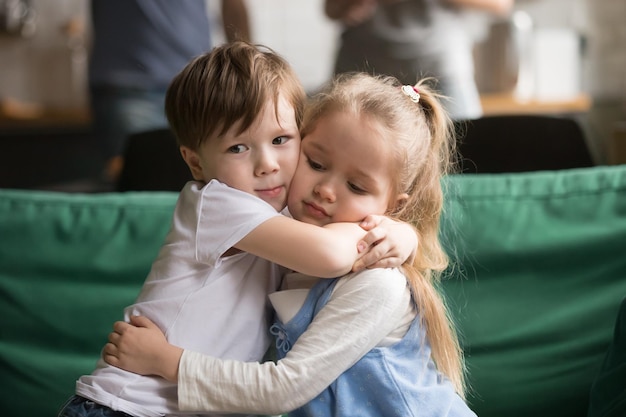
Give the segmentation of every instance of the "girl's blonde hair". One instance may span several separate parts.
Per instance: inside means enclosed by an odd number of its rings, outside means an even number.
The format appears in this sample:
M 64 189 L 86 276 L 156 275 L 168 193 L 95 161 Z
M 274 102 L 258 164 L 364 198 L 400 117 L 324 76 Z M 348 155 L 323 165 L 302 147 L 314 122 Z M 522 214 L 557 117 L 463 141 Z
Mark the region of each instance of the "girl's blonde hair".
M 416 257 L 410 265 L 405 265 L 404 269 L 432 348 L 432 356 L 439 370 L 449 378 L 461 396 L 465 393 L 463 354 L 450 317 L 442 297 L 437 288 L 441 273 L 448 267 L 448 258 L 439 240 L 439 223 L 443 205 L 442 177 L 452 170 L 455 143 L 452 122 L 440 103 L 440 96 L 428 87 L 428 80 L 422 80 L 405 92 L 397 79 L 389 76 L 373 76 L 361 73 L 339 75 L 327 88 L 315 97 L 305 111 L 302 130 L 302 138 L 312 131 L 320 118 L 332 112 L 348 112 L 358 117 L 366 117 L 377 122 L 381 139 L 389 143 L 392 148 L 393 197 L 405 192 L 409 198 L 399 205 L 391 202 L 387 215 L 415 226 L 419 239 Z M 417 99 L 413 91 L 420 95 L 416 103 L 413 99 Z

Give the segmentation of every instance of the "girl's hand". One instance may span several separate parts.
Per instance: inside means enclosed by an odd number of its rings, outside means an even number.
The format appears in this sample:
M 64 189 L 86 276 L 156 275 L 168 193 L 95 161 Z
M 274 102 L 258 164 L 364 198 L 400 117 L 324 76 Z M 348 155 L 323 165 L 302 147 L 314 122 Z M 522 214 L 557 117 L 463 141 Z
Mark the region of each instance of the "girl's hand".
M 177 382 L 178 372 L 178 366 L 183 350 L 168 343 L 162 331 L 151 321 L 147 318 L 142 316 L 131 316 L 130 323 L 119 321 L 114 323 L 113 329 L 108 338 L 109 342 L 105 346 L 103 352 L 103 359 L 109 364 L 125 370 L 143 375 L 158 375 L 172 382 Z
M 393 220 L 385 216 L 375 215 L 370 215 L 363 220 L 359 225 L 368 232 L 358 244 L 358 250 L 362 254 L 352 267 L 354 272 L 367 268 L 381 268 L 398 267 L 407 262 L 411 262 L 416 253 L 418 242 L 417 232 L 414 227 L 406 223 Z

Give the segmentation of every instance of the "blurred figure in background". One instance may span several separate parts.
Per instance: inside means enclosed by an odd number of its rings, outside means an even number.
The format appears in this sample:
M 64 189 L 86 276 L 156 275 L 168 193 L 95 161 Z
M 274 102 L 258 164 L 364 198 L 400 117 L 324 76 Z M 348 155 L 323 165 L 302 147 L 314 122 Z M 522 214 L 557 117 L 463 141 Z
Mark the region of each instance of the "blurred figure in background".
M 164 111 L 164 100 L 167 87 L 174 76 L 194 57 L 207 51 L 214 45 L 211 36 L 211 21 L 206 0 L 91 0 L 91 14 L 93 26 L 93 40 L 89 71 L 89 84 L 94 133 L 99 144 L 105 164 L 104 179 L 107 183 L 116 183 L 122 168 L 124 148 L 129 135 L 143 131 L 168 127 Z M 249 39 L 249 22 L 245 0 L 221 0 L 222 18 L 226 39 Z
M 474 76 L 474 62 L 472 54 L 475 38 L 471 24 L 476 19 L 468 18 L 471 11 L 481 11 L 502 16 L 509 14 L 513 6 L 513 0 L 325 0 L 325 13 L 331 19 L 341 22 L 344 26 L 335 63 L 335 73 L 358 71 L 393 75 L 406 84 L 413 84 L 421 77 L 433 77 L 438 80 L 437 89 L 447 98 L 442 101 L 453 119 L 458 120 L 479 118 L 483 113 Z

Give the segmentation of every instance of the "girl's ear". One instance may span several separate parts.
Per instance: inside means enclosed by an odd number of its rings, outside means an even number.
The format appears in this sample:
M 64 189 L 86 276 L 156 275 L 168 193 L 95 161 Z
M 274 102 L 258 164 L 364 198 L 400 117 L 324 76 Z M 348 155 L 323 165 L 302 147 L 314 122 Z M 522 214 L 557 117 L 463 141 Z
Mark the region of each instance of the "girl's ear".
M 395 212 L 399 211 L 399 209 L 403 207 L 404 204 L 408 201 L 409 197 L 407 193 L 402 193 L 397 195 L 395 200 L 394 203 L 394 210 Z
M 184 146 L 180 146 L 180 151 L 182 156 L 184 160 L 188 166 L 194 179 L 198 181 L 204 181 L 202 169 L 200 162 L 200 158 L 197 152 L 188 147 Z

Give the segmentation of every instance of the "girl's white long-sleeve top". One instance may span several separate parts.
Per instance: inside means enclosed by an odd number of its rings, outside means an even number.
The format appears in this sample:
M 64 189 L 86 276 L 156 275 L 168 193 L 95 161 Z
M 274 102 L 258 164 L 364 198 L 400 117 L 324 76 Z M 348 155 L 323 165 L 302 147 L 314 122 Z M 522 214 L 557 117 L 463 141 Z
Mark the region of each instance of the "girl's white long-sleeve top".
M 224 412 L 270 414 L 278 414 L 288 412 L 301 406 L 314 398 L 369 351 L 376 346 L 388 345 L 402 338 L 416 315 L 405 276 L 399 269 L 373 269 L 347 275 L 338 282 L 328 303 L 315 317 L 310 326 L 284 358 L 276 363 L 249 363 L 218 359 L 187 350 L 183 352 L 179 366 L 178 402 L 181 411 Z

